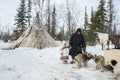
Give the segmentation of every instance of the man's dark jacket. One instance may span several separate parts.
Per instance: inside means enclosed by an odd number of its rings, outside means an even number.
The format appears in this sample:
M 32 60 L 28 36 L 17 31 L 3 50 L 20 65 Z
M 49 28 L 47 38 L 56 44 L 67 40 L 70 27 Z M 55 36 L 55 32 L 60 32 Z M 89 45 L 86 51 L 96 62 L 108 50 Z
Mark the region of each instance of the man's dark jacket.
M 85 48 L 86 46 L 85 42 L 84 37 L 82 34 L 78 35 L 79 34 L 76 33 L 72 34 L 72 36 L 69 42 L 69 45 L 72 47 L 69 52 L 69 55 L 73 56 L 77 56 L 75 55 L 82 53 L 82 48 Z

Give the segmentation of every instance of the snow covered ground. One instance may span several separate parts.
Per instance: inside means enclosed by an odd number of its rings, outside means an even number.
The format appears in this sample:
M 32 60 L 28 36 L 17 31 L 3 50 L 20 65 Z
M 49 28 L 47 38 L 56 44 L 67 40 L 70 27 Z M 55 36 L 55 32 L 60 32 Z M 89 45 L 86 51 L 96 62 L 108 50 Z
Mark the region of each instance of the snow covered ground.
M 109 80 L 111 79 L 107 79 L 112 77 L 112 73 L 109 71 L 101 72 L 98 70 L 94 70 L 95 64 L 92 59 L 90 62 L 89 60 L 89 65 L 86 69 L 86 67 L 83 67 L 79 69 L 76 68 L 76 64 L 63 64 L 60 60 L 60 47 L 57 47 L 53 48 L 47 48 L 39 50 L 40 49 L 30 48 L 18 48 L 14 50 L 0 50 L 0 80 Z M 98 54 L 103 55 L 103 51 L 101 49 L 99 45 L 97 46 L 89 46 L 87 47 L 87 51 L 92 53 L 94 54 Z M 2 48 L 8 45 L 8 43 L 5 43 L 7 44 L 1 42 L 0 44 L 0 48 Z

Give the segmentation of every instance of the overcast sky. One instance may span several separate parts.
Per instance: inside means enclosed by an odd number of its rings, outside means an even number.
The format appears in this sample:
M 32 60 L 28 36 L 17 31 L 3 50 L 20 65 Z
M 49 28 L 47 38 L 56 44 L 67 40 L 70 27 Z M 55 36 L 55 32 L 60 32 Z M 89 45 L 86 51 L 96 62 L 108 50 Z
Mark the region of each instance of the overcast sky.
M 12 25 L 16 22 L 14 22 L 14 18 L 17 13 L 17 11 L 16 11 L 19 6 L 20 0 L 0 0 L 0 23 L 3 24 L 8 24 Z M 85 6 L 87 6 L 88 10 L 88 14 L 90 14 L 91 8 L 93 6 L 95 10 L 97 8 L 99 0 L 74 0 L 76 2 L 75 4 L 78 9 L 75 10 L 80 10 L 81 11 L 81 15 L 83 15 Z M 114 2 L 115 8 L 119 16 L 120 16 L 120 5 L 119 7 L 120 3 L 120 0 L 113 0 Z M 54 2 L 58 5 L 62 5 L 61 4 L 65 5 L 64 2 L 65 4 L 65 0 L 51 0 L 53 4 Z M 74 1 L 72 0 L 67 0 L 70 2 Z

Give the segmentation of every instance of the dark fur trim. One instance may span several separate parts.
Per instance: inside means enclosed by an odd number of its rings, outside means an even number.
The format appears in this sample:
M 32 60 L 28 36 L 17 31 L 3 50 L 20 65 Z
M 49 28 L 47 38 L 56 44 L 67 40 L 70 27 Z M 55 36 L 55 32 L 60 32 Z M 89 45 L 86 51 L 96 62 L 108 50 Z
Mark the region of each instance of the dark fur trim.
M 108 65 L 107 65 L 103 67 L 107 68 L 105 69 L 112 71 L 110 72 L 115 72 L 113 71 L 114 69 L 112 66 Z
M 115 60 L 111 60 L 112 67 L 113 65 L 114 67 L 117 63 L 117 61 Z
M 88 55 L 87 54 L 83 54 L 83 58 L 87 60 L 93 59 L 91 58 L 93 57 L 88 57 Z

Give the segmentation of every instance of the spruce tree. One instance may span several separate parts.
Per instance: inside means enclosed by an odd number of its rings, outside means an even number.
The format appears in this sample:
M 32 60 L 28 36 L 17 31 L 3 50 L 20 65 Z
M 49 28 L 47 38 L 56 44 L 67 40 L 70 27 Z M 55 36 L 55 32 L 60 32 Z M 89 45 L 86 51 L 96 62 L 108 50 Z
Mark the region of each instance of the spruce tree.
M 91 7 L 91 19 L 90 19 L 92 23 L 94 20 L 94 14 L 93 7 Z
M 85 5 L 85 11 L 84 24 L 84 30 L 86 31 L 89 24 L 88 21 L 87 8 Z
M 66 23 L 67 26 L 67 30 L 66 35 L 67 35 L 66 37 L 69 41 L 71 34 L 72 36 L 72 28 L 73 30 L 72 22 L 72 18 L 73 20 L 72 16 L 69 4 L 69 2 L 70 1 L 66 0 L 66 4 L 67 10 L 66 19 L 67 23 L 66 21 L 67 25 Z
M 96 27 L 96 31 L 101 32 L 106 32 L 106 29 L 107 17 L 105 6 L 105 0 L 100 0 L 99 4 L 98 9 L 95 14 L 95 19 L 96 23 L 95 21 Z
M 60 31 L 57 35 L 57 40 L 63 41 L 64 39 L 65 41 L 65 37 L 64 33 L 65 35 L 64 30 L 64 26 L 60 28 Z
M 28 0 L 28 1 L 27 14 L 28 22 L 28 26 L 30 26 L 31 22 L 30 24 L 31 20 L 32 15 L 31 14 L 32 4 L 31 0 Z
M 107 28 L 109 35 L 112 31 L 112 27 L 114 24 L 113 23 L 114 17 L 115 19 L 114 9 L 113 0 L 109 0 L 108 3 L 108 7 L 107 5 L 108 11 L 108 28 Z
M 48 33 L 51 34 L 51 15 L 50 4 L 50 0 L 47 0 L 47 18 L 46 22 L 47 20 L 46 24 Z
M 95 18 L 95 14 L 93 10 L 93 6 L 91 9 L 91 14 L 90 23 L 91 21 L 89 28 L 89 29 L 93 29 L 91 30 L 96 31 L 96 23 Z
M 56 36 L 56 9 L 55 4 L 53 9 L 52 16 L 52 22 L 51 31 L 51 35 L 54 39 Z
M 15 21 L 16 21 L 15 25 L 17 26 L 14 31 L 13 36 L 13 40 L 19 39 L 18 38 L 23 32 L 24 31 L 25 31 L 27 23 L 26 13 L 25 0 L 19 0 L 21 1 L 20 6 L 17 11 L 18 12 L 16 16 L 15 17 Z
M 93 9 L 93 8 L 92 6 L 91 13 L 91 19 L 90 20 L 91 22 L 88 26 L 88 30 L 84 31 L 85 38 L 89 46 L 90 45 L 95 45 L 97 43 L 95 43 L 97 36 L 96 31 L 96 27 L 95 22 L 96 24 L 95 19 L 95 15 Z

